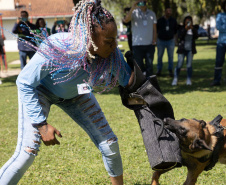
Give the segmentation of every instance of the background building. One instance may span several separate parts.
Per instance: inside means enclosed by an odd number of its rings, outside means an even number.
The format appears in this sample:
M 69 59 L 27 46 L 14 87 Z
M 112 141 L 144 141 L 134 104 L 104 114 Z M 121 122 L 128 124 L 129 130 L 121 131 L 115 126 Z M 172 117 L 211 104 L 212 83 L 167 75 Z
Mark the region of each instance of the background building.
M 55 20 L 67 20 L 69 23 L 73 13 L 72 9 L 74 6 L 73 1 L 71 0 L 0 0 L 0 13 L 2 14 L 2 18 L 4 30 L 4 34 L 6 38 L 5 43 L 5 50 L 8 51 L 17 51 L 17 39 L 13 36 L 11 32 L 14 25 L 18 17 L 20 17 L 20 13 L 22 10 L 26 10 L 29 14 L 29 20 L 34 24 L 35 24 L 37 19 L 41 17 L 45 19 L 47 24 L 47 27 L 51 29 L 54 24 Z

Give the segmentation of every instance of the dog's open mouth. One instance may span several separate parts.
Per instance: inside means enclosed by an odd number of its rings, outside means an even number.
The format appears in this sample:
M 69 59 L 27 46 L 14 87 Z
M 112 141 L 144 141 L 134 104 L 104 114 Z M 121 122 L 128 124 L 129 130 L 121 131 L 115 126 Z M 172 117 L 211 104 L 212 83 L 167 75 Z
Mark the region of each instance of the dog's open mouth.
M 175 133 L 176 131 L 176 125 L 172 123 L 174 122 L 172 121 L 176 121 L 170 118 L 166 118 L 162 121 L 164 122 L 164 127 L 169 130 Z
M 164 121 L 164 127 L 172 132 L 176 134 L 179 139 L 183 139 L 186 135 L 187 134 L 187 130 L 181 126 L 180 125 L 179 123 L 184 120 L 175 120 L 170 118 L 166 118 L 162 121 Z

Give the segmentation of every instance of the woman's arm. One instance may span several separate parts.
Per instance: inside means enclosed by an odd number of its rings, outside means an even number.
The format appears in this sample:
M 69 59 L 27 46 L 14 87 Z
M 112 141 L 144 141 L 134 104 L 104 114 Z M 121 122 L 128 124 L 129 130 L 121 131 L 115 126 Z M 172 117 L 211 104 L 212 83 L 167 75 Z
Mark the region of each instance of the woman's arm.
M 46 119 L 46 118 L 42 111 L 42 108 L 39 102 L 38 95 L 36 91 L 36 87 L 40 84 L 41 79 L 48 75 L 49 74 L 49 70 L 42 70 L 42 66 L 45 62 L 45 60 L 40 54 L 36 53 L 26 66 L 24 68 L 19 75 L 16 81 L 17 87 L 18 87 L 19 97 L 25 106 L 25 110 L 32 121 L 33 124 L 43 123 Z
M 153 24 L 153 40 L 152 45 L 156 45 L 157 39 L 157 24 Z
M 38 129 L 42 140 L 46 146 L 58 144 L 60 144 L 60 142 L 56 139 L 55 134 L 56 134 L 60 137 L 62 137 L 61 133 L 55 128 L 46 122 L 46 118 L 47 119 L 42 110 L 42 106 L 40 105 L 39 98 L 37 93 L 36 88 L 40 83 L 41 79 L 42 79 L 49 74 L 49 70 L 43 70 L 43 64 L 45 63 L 45 59 L 40 55 L 37 52 L 34 56 L 25 67 L 21 72 L 17 79 L 16 83 L 18 88 L 19 93 L 19 97 L 23 103 L 27 114 L 30 118 L 32 122 L 32 125 Z

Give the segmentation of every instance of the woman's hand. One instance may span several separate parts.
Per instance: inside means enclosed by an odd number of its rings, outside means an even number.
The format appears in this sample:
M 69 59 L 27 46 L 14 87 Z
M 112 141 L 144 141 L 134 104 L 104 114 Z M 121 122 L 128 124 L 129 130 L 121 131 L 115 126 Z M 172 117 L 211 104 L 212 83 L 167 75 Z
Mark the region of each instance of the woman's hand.
M 131 8 L 133 10 L 137 8 L 138 8 L 138 3 L 143 0 L 138 0 L 134 2 Z
M 60 144 L 60 142 L 56 139 L 55 134 L 56 134 L 60 137 L 62 137 L 61 133 L 55 128 L 49 124 L 45 124 L 47 125 L 44 125 L 40 127 L 38 127 L 39 132 L 41 136 L 41 138 L 43 142 L 46 146 L 58 144 Z

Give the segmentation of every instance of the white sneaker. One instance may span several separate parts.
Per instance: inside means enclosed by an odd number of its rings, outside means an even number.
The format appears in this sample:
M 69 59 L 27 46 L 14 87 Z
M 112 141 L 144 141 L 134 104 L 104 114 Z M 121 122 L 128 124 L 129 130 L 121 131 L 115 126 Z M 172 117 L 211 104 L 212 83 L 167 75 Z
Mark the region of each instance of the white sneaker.
M 191 79 L 188 78 L 186 82 L 186 85 L 192 85 Z
M 175 77 L 172 82 L 172 86 L 176 86 L 178 81 L 177 77 L 176 79 Z
M 0 79 L 0 84 L 1 86 L 2 82 Z

